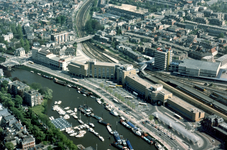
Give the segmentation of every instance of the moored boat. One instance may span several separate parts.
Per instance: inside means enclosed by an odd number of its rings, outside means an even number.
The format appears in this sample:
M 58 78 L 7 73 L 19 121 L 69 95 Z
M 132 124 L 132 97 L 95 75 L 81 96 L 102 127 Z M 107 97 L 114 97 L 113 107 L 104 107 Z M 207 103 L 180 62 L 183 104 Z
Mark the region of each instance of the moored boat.
M 119 116 L 119 114 L 113 109 L 109 112 L 114 116 Z
M 96 126 L 92 123 L 88 123 L 88 125 L 94 128 Z
M 107 129 L 110 134 L 113 134 L 113 132 L 110 126 L 108 125 L 107 124 Z

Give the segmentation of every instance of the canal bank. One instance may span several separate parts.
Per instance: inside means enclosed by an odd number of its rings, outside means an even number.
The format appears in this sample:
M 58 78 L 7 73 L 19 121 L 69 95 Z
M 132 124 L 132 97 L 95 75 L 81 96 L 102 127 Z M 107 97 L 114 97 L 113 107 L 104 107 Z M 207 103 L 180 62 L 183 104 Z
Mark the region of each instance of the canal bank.
M 105 110 L 103 106 L 98 104 L 94 99 L 89 97 L 85 97 L 77 92 L 77 90 L 56 84 L 52 81 L 27 71 L 15 69 L 15 71 L 11 73 L 13 77 L 18 77 L 21 81 L 25 80 L 29 84 L 35 82 L 39 83 L 44 87 L 48 87 L 53 89 L 53 99 L 47 102 L 47 110 L 46 114 L 55 118 L 60 117 L 56 112 L 52 111 L 52 107 L 55 101 L 62 101 L 61 107 L 65 107 L 69 106 L 72 108 L 77 107 L 82 104 L 86 104 L 94 109 L 94 113 L 103 118 L 107 122 L 111 124 L 113 130 L 117 130 L 123 137 L 129 139 L 134 149 L 151 149 L 155 149 L 153 145 L 150 145 L 140 138 L 136 136 L 130 131 L 123 126 L 119 124 L 119 118 L 110 115 L 109 111 Z M 95 123 L 95 129 L 98 133 L 106 139 L 102 142 L 95 136 L 89 132 L 83 137 L 85 138 L 77 139 L 74 137 L 70 137 L 67 135 L 68 138 L 72 140 L 76 144 L 82 144 L 86 147 L 91 146 L 95 148 L 97 144 L 98 149 L 104 150 L 107 149 L 117 149 L 109 145 L 115 140 L 108 132 L 105 126 L 99 124 L 96 119 L 85 116 L 81 114 L 81 118 L 85 123 L 90 122 Z M 79 125 L 78 121 L 71 117 L 68 121 L 74 126 Z M 79 118 L 80 117 L 80 113 L 78 113 Z M 92 88 L 88 90 L 93 90 Z

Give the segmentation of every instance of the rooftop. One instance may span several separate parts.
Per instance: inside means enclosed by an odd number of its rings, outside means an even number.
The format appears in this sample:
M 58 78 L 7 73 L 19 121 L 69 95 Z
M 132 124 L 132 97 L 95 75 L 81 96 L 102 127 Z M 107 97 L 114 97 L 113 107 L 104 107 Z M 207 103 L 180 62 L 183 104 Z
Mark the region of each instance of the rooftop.
M 184 67 L 195 69 L 199 69 L 206 70 L 215 71 L 215 73 L 218 69 L 220 65 L 220 63 L 207 62 L 198 60 L 186 59 L 184 59 L 182 64 L 181 62 L 179 66 Z
M 224 56 L 218 58 L 217 60 L 216 58 L 216 61 L 221 62 L 225 60 L 227 60 L 227 53 L 226 55 L 222 55 Z
M 199 112 L 203 112 L 201 110 L 188 103 L 181 99 L 173 95 L 173 97 L 168 99 L 169 100 L 173 102 L 174 103 L 178 104 L 179 105 L 188 111 L 191 112 L 193 111 L 194 113 Z
M 141 8 L 137 9 L 137 6 L 130 5 L 126 4 L 122 4 L 121 6 L 113 5 L 114 4 L 109 4 L 110 7 L 112 7 L 124 10 L 132 12 L 135 12 L 140 14 L 144 14 L 148 12 L 148 9 L 143 9 Z
M 155 86 L 151 84 L 147 81 L 143 79 L 138 76 L 133 74 L 130 74 L 126 77 L 129 78 L 135 81 L 135 82 L 139 83 L 144 86 L 148 88 Z

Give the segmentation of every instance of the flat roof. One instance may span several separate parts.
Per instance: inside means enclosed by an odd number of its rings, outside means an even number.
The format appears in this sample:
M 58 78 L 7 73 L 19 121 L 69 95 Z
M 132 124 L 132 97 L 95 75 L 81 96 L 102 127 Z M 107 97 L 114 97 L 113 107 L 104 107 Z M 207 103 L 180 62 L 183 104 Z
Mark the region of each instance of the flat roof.
M 111 7 L 112 7 L 120 9 L 127 11 L 128 11 L 140 14 L 144 14 L 148 12 L 148 9 L 145 9 L 141 8 L 137 9 L 137 6 L 135 6 L 127 4 L 123 4 L 120 6 L 115 5 L 111 4 L 108 5 Z
M 85 63 L 78 61 L 74 60 L 73 62 L 72 60 L 70 64 L 73 65 L 85 65 Z
M 195 69 L 199 69 L 208 70 L 217 71 L 220 65 L 220 63 L 216 63 L 203 61 L 197 60 L 188 59 L 184 59 L 182 62 L 184 63 L 180 63 L 180 65 L 178 66 L 189 68 Z
M 130 74 L 129 75 L 128 74 L 126 78 L 129 78 L 142 85 L 143 85 L 148 88 L 155 86 L 154 85 L 143 79 L 136 75 Z
M 94 66 L 110 66 L 114 67 L 119 64 L 116 63 L 113 63 L 103 62 L 96 62 Z
M 227 60 L 227 54 L 222 56 L 215 60 L 221 62 L 225 60 Z
M 189 112 L 193 111 L 194 112 L 203 112 L 203 111 L 197 108 L 183 100 L 178 97 L 173 95 L 172 98 L 168 98 L 168 100 L 173 102 L 174 103 L 178 104 L 179 105 L 183 108 L 189 111 Z

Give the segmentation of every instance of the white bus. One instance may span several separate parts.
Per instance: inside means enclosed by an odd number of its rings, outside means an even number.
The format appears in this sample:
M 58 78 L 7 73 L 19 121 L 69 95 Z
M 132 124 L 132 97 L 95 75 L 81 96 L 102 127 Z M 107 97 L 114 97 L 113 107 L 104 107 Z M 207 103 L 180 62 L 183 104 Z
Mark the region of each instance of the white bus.
M 139 102 L 139 105 L 142 105 L 147 106 L 147 103 L 145 103 Z
M 119 103 L 119 101 L 117 99 L 113 98 L 113 100 L 114 102 Z
M 72 80 L 78 82 L 78 79 L 74 78 L 72 78 Z
M 183 119 L 182 118 L 180 115 L 176 114 L 174 114 L 175 117 L 179 119 Z
M 111 88 L 115 88 L 117 86 L 111 85 L 107 86 Z
M 125 96 L 126 99 L 133 99 L 133 97 L 131 96 Z

